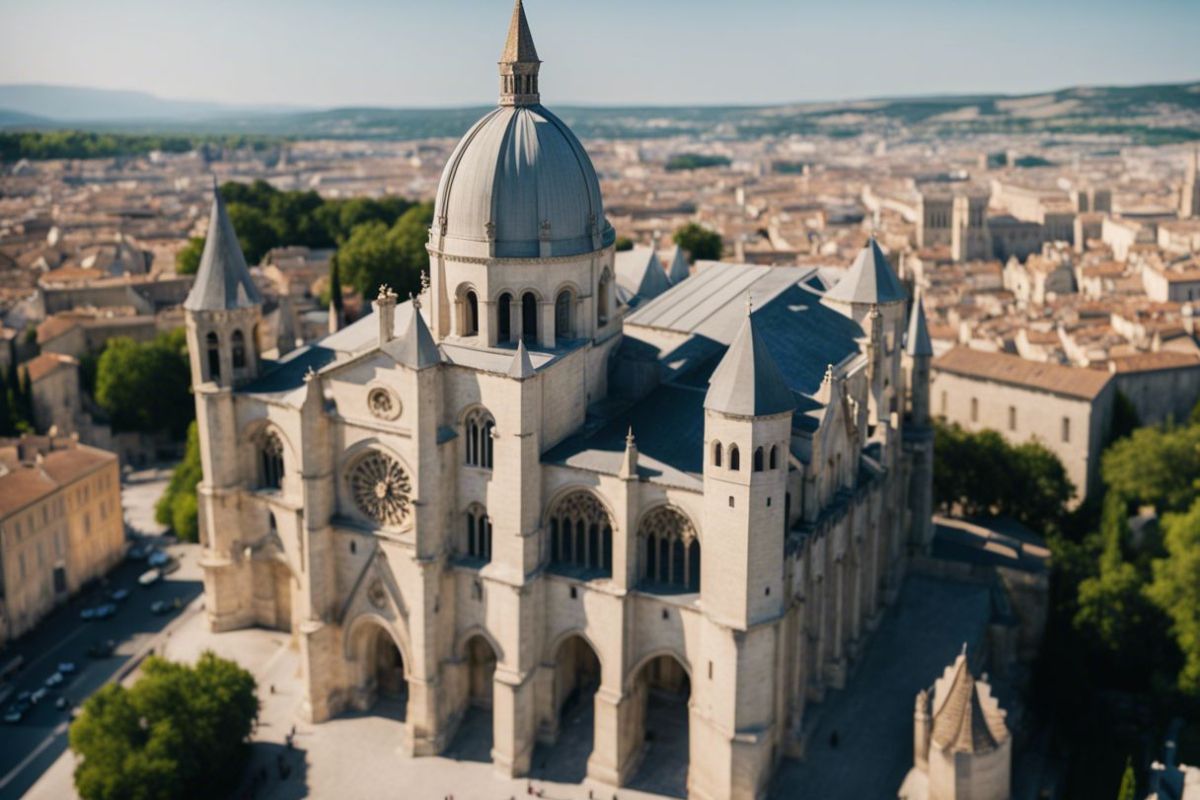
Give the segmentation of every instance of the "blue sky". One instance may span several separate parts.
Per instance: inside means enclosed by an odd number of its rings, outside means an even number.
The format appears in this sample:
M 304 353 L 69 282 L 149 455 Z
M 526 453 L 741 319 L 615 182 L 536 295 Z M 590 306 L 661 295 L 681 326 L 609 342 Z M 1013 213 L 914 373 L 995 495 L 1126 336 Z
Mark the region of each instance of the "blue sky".
M 1025 92 L 1081 84 L 1129 84 L 1200 79 L 1200 0 L 905 0 L 603 0 L 526 0 L 526 9 L 543 64 L 542 93 L 548 104 L 683 104 L 758 103 L 960 92 Z M 164 97 L 254 104 L 450 106 L 493 102 L 496 93 L 495 66 L 512 7 L 506 0 L 0 0 L 0 83 L 51 83 L 149 91 Z

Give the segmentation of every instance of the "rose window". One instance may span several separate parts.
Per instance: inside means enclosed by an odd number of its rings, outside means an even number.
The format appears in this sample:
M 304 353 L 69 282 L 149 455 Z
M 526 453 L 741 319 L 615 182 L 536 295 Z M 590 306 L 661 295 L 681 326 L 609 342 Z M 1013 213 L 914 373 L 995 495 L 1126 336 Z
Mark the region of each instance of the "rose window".
M 379 452 L 373 452 L 356 461 L 348 477 L 354 501 L 362 513 L 380 524 L 396 527 L 402 525 L 409 517 L 411 502 L 410 495 L 412 487 L 409 476 L 397 461 Z
M 399 416 L 400 409 L 398 401 L 388 389 L 378 387 L 371 390 L 368 395 L 368 405 L 371 412 L 376 417 L 387 420 L 394 419 Z

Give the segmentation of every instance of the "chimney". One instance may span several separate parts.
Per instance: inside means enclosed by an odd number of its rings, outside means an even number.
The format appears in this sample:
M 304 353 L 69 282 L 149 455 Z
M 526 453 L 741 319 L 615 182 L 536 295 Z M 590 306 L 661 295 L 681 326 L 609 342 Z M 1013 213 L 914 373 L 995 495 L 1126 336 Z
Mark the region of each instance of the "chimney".
M 379 295 L 375 303 L 375 307 L 379 325 L 379 343 L 381 347 L 392 339 L 394 335 L 394 319 L 397 296 L 386 284 L 380 287 Z

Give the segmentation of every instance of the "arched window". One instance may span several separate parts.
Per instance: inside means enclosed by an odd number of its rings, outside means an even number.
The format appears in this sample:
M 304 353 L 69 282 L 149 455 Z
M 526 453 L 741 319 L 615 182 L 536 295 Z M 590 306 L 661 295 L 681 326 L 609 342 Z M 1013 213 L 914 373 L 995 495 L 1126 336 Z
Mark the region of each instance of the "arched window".
M 246 367 L 246 356 L 244 335 L 241 330 L 234 330 L 231 336 L 232 366 L 236 369 L 240 369 Z
M 609 301 L 611 277 L 606 268 L 602 275 L 598 284 L 596 313 L 597 319 L 597 326 L 605 326 L 608 322 L 610 299 Z
M 493 442 L 494 420 L 488 412 L 482 409 L 475 409 L 467 415 L 465 422 L 465 460 L 468 465 L 487 469 L 491 469 L 493 465 Z
M 587 491 L 575 491 L 557 503 L 549 518 L 549 533 L 551 540 L 551 563 L 555 566 L 585 573 L 585 577 L 611 576 L 612 566 L 612 527 L 607 512 L 597 498 Z
M 722 446 L 719 441 L 713 443 L 713 465 L 717 467 L 722 466 Z
M 640 576 L 643 587 L 650 591 L 700 592 L 700 546 L 694 526 L 684 514 L 671 506 L 659 506 L 645 516 L 639 526 Z
M 755 449 L 753 457 L 753 472 L 761 472 L 764 468 L 764 448 L 760 446 Z
M 465 515 L 465 541 L 461 552 L 469 558 L 490 563 L 492 551 L 492 525 L 484 507 L 475 505 L 468 509 Z
M 467 336 L 478 335 L 479 320 L 478 317 L 478 299 L 475 291 L 467 291 L 464 296 L 462 307 L 462 322 L 460 328 L 460 335 Z
M 216 332 L 209 332 L 206 337 L 206 344 L 209 380 L 217 380 L 220 378 L 220 363 L 219 340 Z
M 736 444 L 734 444 L 729 446 L 729 469 L 732 471 L 740 471 L 740 453 Z
M 283 446 L 278 434 L 273 431 L 268 431 L 262 436 L 260 446 L 261 478 L 260 486 L 264 488 L 277 489 L 281 488 L 284 471 Z
M 558 294 L 555 303 L 555 340 L 569 338 L 571 335 L 571 311 L 572 297 L 569 290 L 564 290 Z
M 521 297 L 522 335 L 531 342 L 537 341 L 538 327 L 538 304 L 536 296 L 531 292 L 527 292 Z
M 511 323 L 511 314 L 512 298 L 511 294 L 505 292 L 498 297 L 497 308 L 497 337 L 499 342 L 509 342 L 512 336 Z
M 773 470 L 777 468 L 777 445 L 772 445 L 769 452 L 769 469 Z

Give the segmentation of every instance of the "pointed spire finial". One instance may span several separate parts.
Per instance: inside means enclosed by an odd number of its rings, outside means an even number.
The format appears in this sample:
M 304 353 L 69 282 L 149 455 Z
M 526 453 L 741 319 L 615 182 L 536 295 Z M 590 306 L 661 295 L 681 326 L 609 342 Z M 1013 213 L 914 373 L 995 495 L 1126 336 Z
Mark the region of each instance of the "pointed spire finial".
M 537 105 L 540 101 L 538 86 L 538 77 L 540 62 L 524 11 L 522 0 L 516 0 L 505 45 L 499 64 L 500 89 L 500 105 L 517 106 Z
M 632 446 L 635 444 L 635 440 L 631 425 L 630 425 L 627 432 L 626 441 L 627 446 Z

